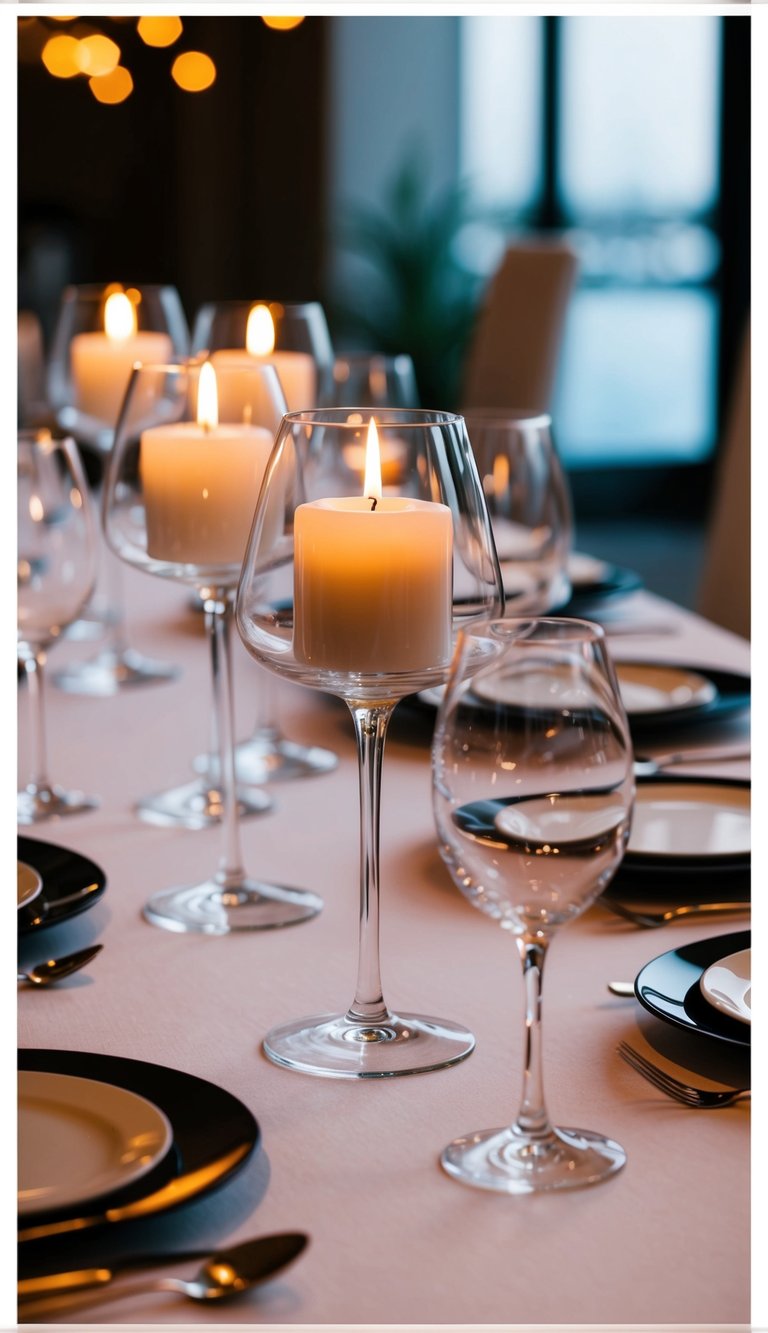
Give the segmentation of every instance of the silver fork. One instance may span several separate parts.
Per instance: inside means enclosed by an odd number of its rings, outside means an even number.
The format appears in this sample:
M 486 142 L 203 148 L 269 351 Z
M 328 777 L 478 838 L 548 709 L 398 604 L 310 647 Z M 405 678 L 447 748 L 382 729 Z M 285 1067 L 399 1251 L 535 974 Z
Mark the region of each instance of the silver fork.
M 618 1045 L 617 1050 L 622 1059 L 649 1082 L 674 1100 L 684 1105 L 695 1108 L 706 1109 L 728 1106 L 751 1097 L 751 1091 L 747 1089 L 735 1089 L 723 1091 L 707 1090 L 688 1085 L 655 1065 L 622 1040 Z
M 692 904 L 679 905 L 665 910 L 645 912 L 635 910 L 613 899 L 604 896 L 600 898 L 601 904 L 614 914 L 643 928 L 655 928 L 663 926 L 673 920 L 690 916 L 742 914 L 751 910 L 751 904 L 747 902 L 735 902 Z

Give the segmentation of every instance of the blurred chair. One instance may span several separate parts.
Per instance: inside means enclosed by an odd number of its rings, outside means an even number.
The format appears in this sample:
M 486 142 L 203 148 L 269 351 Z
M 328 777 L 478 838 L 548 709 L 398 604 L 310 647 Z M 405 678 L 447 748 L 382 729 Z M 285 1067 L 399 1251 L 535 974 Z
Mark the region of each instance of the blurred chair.
M 750 333 L 748 328 L 744 337 L 731 392 L 724 437 L 716 464 L 714 484 L 701 581 L 698 588 L 697 609 L 703 616 L 745 638 L 750 637 Z
M 50 415 L 45 389 L 45 361 L 42 328 L 38 317 L 32 311 L 22 310 L 18 312 L 18 423 L 20 427 L 30 428 L 47 423 Z
M 462 407 L 546 410 L 550 404 L 568 302 L 574 283 L 578 261 L 572 250 L 560 242 L 538 240 L 509 247 L 488 288 L 479 313 L 465 363 Z

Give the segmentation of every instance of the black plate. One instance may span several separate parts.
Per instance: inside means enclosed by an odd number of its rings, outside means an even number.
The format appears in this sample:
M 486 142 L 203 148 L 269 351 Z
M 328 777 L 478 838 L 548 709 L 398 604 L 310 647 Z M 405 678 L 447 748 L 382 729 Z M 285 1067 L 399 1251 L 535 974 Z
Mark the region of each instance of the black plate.
M 702 940 L 670 951 L 652 960 L 639 973 L 635 981 L 635 994 L 642 1005 L 654 1015 L 681 1028 L 705 1034 L 730 1043 L 742 1046 L 750 1046 L 750 1027 L 714 1009 L 704 997 L 700 988 L 700 979 L 708 967 L 722 958 L 751 947 L 751 931 L 743 931 Z
M 26 907 L 18 911 L 18 930 L 20 934 L 59 923 L 87 909 L 100 898 L 106 887 L 106 876 L 98 865 L 80 854 L 59 846 L 35 839 L 18 836 L 18 859 L 30 865 L 42 876 L 42 889 L 37 898 Z
M 721 719 L 728 714 L 746 709 L 750 703 L 750 677 L 741 673 L 722 670 L 704 665 L 666 661 L 657 663 L 622 661 L 618 665 L 636 666 L 641 665 L 661 666 L 698 674 L 713 684 L 716 691 L 715 697 L 708 703 L 693 704 L 689 707 L 654 712 L 634 713 L 629 717 L 630 727 L 633 736 L 659 732 Z
M 19 1241 L 31 1244 L 53 1237 L 93 1230 L 170 1210 L 221 1185 L 244 1164 L 261 1139 L 258 1124 L 249 1110 L 233 1095 L 211 1083 L 187 1073 L 132 1059 L 64 1050 L 21 1049 L 18 1058 L 19 1069 L 58 1073 L 109 1083 L 145 1097 L 166 1114 L 173 1131 L 172 1150 L 147 1175 L 108 1196 L 108 1200 L 89 1203 L 80 1208 L 35 1215 L 34 1221 L 25 1221 L 19 1232 Z
M 628 718 L 633 739 L 660 736 L 671 729 L 683 731 L 692 725 L 696 727 L 748 708 L 750 703 L 750 677 L 741 673 L 727 671 L 700 665 L 666 662 L 651 664 L 697 673 L 713 683 L 717 695 L 708 703 L 664 711 L 631 714 Z M 421 714 L 425 722 L 430 719 L 432 725 L 438 706 L 422 693 L 408 696 L 402 700 L 395 713 L 408 711 L 414 715 Z M 478 708 L 492 707 L 480 699 L 468 694 L 464 702 L 475 702 Z M 626 665 L 649 665 L 627 661 Z
M 752 857 L 749 852 L 732 856 L 690 855 L 638 852 L 627 850 L 622 863 L 622 871 L 630 874 L 655 875 L 662 877 L 682 875 L 741 876 L 748 875 Z M 699 786 L 703 788 L 720 787 L 750 790 L 750 780 L 662 774 L 638 778 L 636 784 L 639 790 L 648 786 L 663 786 L 673 789 L 677 786 Z
M 619 596 L 623 596 L 643 588 L 643 579 L 635 571 L 606 563 L 603 577 L 589 581 L 580 581 L 573 585 L 569 600 L 558 610 L 556 614 L 579 616 L 597 603 Z

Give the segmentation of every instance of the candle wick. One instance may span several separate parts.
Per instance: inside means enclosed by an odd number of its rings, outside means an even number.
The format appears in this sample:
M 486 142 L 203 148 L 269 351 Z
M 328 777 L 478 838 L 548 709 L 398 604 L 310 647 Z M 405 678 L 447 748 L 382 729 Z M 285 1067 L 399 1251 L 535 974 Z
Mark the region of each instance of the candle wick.
M 372 505 L 371 512 L 375 511 L 377 504 L 377 497 L 369 496 L 367 498 L 371 499 Z

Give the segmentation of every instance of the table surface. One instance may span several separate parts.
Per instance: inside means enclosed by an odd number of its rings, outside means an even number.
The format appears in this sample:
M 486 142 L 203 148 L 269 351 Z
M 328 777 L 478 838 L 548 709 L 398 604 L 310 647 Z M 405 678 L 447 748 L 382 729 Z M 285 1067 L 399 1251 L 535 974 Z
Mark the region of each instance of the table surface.
M 178 681 L 96 700 L 48 690 L 49 771 L 57 782 L 99 794 L 99 811 L 20 831 L 80 851 L 105 868 L 109 888 L 83 916 L 22 941 L 21 959 L 30 962 L 99 939 L 106 947 L 86 972 L 51 991 L 19 991 L 19 1045 L 93 1051 L 157 1062 L 212 1080 L 241 1099 L 259 1119 L 263 1146 L 224 1188 L 176 1212 L 131 1225 L 131 1250 L 199 1248 L 284 1229 L 310 1232 L 312 1245 L 293 1269 L 241 1302 L 209 1310 L 164 1294 L 131 1299 L 104 1310 L 109 1323 L 568 1323 L 747 1323 L 749 1319 L 749 1110 L 746 1104 L 708 1114 L 683 1108 L 655 1091 L 616 1057 L 622 1037 L 696 1071 L 736 1081 L 747 1076 L 744 1053 L 708 1038 L 689 1037 L 607 991 L 608 980 L 633 978 L 648 959 L 684 943 L 744 928 L 744 920 L 676 923 L 656 932 L 634 928 L 597 905 L 555 938 L 545 980 L 545 1074 L 553 1121 L 595 1129 L 620 1140 L 629 1155 L 624 1171 L 598 1187 L 551 1196 L 512 1198 L 469 1189 L 450 1180 L 437 1163 L 442 1146 L 462 1132 L 508 1123 L 517 1111 L 522 1059 L 522 983 L 515 943 L 461 897 L 438 856 L 432 815 L 428 736 L 396 713 L 387 745 L 382 794 L 382 964 L 389 1006 L 462 1021 L 477 1035 L 476 1051 L 457 1067 L 409 1078 L 352 1082 L 304 1076 L 273 1066 L 259 1050 L 269 1027 L 306 1014 L 344 1010 L 351 1000 L 356 968 L 358 901 L 358 807 L 356 759 L 350 715 L 337 700 L 268 677 L 234 641 L 237 736 L 248 735 L 267 685 L 276 695 L 280 724 L 290 738 L 335 749 L 340 765 L 329 775 L 271 786 L 275 809 L 241 824 L 246 867 L 251 875 L 313 889 L 325 900 L 321 916 L 291 929 L 212 936 L 171 934 L 144 921 L 141 905 L 157 889 L 194 882 L 217 865 L 221 831 L 164 829 L 141 822 L 131 808 L 139 797 L 190 778 L 192 760 L 208 743 L 211 705 L 210 666 L 201 617 L 184 588 L 127 570 L 130 644 L 183 668 Z M 747 643 L 643 591 L 626 603 L 626 614 L 655 632 L 609 639 L 615 659 L 678 661 L 748 671 Z M 744 716 L 699 730 L 701 744 L 748 735 Z M 96 645 L 64 641 L 51 654 L 50 669 L 92 653 Z M 90 1262 L 86 1238 L 63 1247 L 64 1267 Z M 21 779 L 27 780 L 27 700 L 20 692 Z M 734 762 L 690 770 L 746 777 L 749 765 Z M 116 1227 L 105 1242 L 117 1256 L 126 1240 Z M 56 1322 L 78 1322 L 78 1313 L 62 1312 Z

